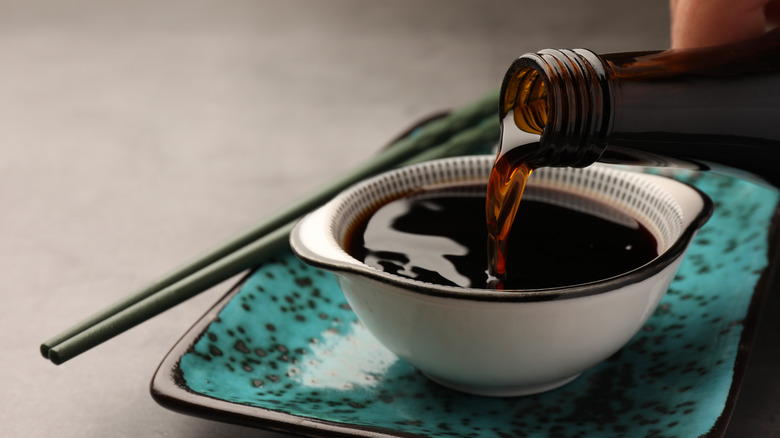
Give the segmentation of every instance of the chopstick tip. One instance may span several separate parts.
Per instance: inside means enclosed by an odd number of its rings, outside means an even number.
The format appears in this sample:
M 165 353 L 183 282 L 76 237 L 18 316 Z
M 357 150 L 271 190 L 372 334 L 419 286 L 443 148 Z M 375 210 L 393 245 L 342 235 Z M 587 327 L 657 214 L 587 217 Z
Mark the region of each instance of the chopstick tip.
M 52 363 L 56 365 L 60 365 L 66 361 L 69 359 L 66 357 L 62 357 L 62 355 L 57 352 L 56 349 L 52 348 L 48 350 L 48 358 Z
M 48 359 L 49 357 L 50 346 L 46 343 L 42 343 L 40 346 L 40 352 L 44 358 Z
M 63 357 L 63 355 L 56 351 L 57 345 L 53 344 L 50 342 L 45 342 L 40 345 L 40 352 L 43 357 L 51 362 L 56 365 L 59 365 L 65 362 L 70 357 Z

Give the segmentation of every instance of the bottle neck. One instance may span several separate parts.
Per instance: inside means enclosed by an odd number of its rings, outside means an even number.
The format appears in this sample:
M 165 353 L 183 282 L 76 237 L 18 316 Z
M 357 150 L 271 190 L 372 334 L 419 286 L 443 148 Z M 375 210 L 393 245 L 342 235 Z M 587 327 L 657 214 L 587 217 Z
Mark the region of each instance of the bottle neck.
M 582 167 L 592 164 L 599 158 L 606 147 L 608 134 L 612 120 L 612 104 L 607 73 L 598 55 L 586 50 L 557 50 L 547 49 L 534 54 L 526 54 L 517 59 L 509 69 L 503 82 L 500 97 L 500 114 L 502 122 L 502 151 L 524 145 L 512 144 L 510 139 L 520 136 L 510 131 L 516 130 L 538 135 L 539 141 L 533 145 L 536 150 L 527 152 L 527 160 L 533 167 L 550 166 L 563 166 Z

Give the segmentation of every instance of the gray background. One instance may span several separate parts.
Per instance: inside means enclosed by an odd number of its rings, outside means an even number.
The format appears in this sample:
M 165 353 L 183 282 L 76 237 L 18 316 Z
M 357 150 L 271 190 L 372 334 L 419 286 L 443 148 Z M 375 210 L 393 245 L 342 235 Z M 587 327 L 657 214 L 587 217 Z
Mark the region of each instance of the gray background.
M 279 435 L 184 416 L 158 407 L 149 396 L 147 384 L 167 349 L 235 282 L 229 281 L 57 368 L 38 355 L 39 342 L 252 224 L 365 159 L 410 123 L 434 111 L 463 106 L 497 87 L 509 63 L 521 53 L 548 47 L 587 47 L 599 52 L 662 48 L 668 45 L 668 14 L 666 1 L 529 1 L 405 0 L 169 1 L 127 0 L 110 2 L 68 1 L 0 2 L 0 242 L 0 258 L 3 305 L 0 309 L 2 389 L 0 393 L 0 436 L 139 437 L 275 436 Z M 777 426 L 777 379 L 759 368 L 753 386 L 768 391 L 754 391 L 734 425 L 748 431 L 740 436 L 763 436 Z

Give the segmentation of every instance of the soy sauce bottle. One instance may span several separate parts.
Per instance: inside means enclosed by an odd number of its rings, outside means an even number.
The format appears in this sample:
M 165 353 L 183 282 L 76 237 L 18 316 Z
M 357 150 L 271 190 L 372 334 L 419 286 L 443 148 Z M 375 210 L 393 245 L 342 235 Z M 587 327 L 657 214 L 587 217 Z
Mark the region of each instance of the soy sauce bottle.
M 710 169 L 738 176 L 755 176 L 780 188 L 780 29 L 757 38 L 734 44 L 695 49 L 598 55 L 588 50 L 547 50 L 521 56 L 510 67 L 503 81 L 500 98 L 500 114 L 502 122 L 502 141 L 499 157 L 511 152 L 514 162 L 524 162 L 533 168 L 544 166 L 587 166 L 597 161 L 611 163 Z

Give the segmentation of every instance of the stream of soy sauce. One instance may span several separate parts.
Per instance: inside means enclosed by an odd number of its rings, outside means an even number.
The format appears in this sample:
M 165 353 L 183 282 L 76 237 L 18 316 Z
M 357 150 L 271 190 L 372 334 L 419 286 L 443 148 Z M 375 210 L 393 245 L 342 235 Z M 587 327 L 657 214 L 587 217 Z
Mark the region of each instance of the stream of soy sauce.
M 507 261 L 509 249 L 509 238 L 528 180 L 536 166 L 534 166 L 529 158 L 538 148 L 541 131 L 538 127 L 523 124 L 524 119 L 517 108 L 510 111 L 501 121 L 501 136 L 498 153 L 489 177 L 486 195 L 487 253 L 488 254 L 487 269 L 490 284 L 495 288 L 502 289 L 506 287 L 507 275 Z M 541 103 L 536 102 L 539 111 L 544 111 Z M 541 96 L 537 100 L 545 98 Z

